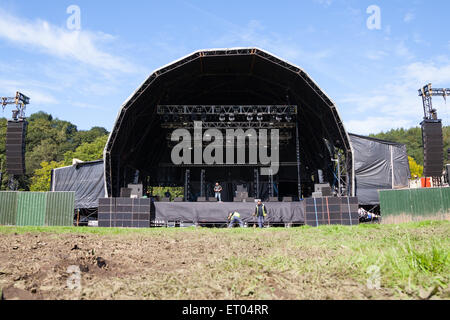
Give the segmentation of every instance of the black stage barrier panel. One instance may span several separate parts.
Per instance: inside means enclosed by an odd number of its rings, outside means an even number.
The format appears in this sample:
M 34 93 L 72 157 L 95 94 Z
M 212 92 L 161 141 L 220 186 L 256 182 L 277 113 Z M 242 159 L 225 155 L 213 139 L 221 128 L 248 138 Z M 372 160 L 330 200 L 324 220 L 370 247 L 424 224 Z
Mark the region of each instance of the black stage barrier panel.
M 98 223 L 98 227 L 113 227 L 136 228 L 150 228 L 151 210 L 151 204 L 150 199 L 113 198 L 99 198 Z
M 358 198 L 354 197 L 330 197 L 328 198 L 310 198 L 306 199 L 306 224 L 310 226 L 331 225 L 359 225 L 358 204 Z
M 241 214 L 241 218 L 244 222 L 251 223 L 256 223 L 256 219 L 253 215 L 257 204 L 250 202 L 245 203 L 243 202 L 202 203 L 196 202 L 172 203 L 154 202 L 155 214 L 155 221 L 162 223 L 166 223 L 170 221 L 175 221 L 199 223 L 226 223 L 229 212 L 237 211 Z M 267 203 L 268 215 L 266 218 L 266 222 L 273 224 L 296 223 L 301 224 L 305 223 L 304 206 L 303 202 L 281 203 Z

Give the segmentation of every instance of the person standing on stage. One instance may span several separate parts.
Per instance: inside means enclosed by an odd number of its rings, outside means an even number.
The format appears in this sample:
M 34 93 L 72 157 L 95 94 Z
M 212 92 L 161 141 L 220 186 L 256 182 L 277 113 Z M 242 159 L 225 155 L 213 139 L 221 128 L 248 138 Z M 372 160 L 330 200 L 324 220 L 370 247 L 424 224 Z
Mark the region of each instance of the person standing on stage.
M 222 202 L 221 197 L 221 193 L 223 189 L 222 188 L 218 182 L 217 182 L 214 188 L 215 196 L 216 199 L 220 202 Z
M 254 215 L 255 216 L 257 217 L 259 228 L 263 228 L 264 226 L 264 222 L 265 218 L 267 215 L 267 209 L 265 205 L 263 204 L 261 200 L 258 200 Z

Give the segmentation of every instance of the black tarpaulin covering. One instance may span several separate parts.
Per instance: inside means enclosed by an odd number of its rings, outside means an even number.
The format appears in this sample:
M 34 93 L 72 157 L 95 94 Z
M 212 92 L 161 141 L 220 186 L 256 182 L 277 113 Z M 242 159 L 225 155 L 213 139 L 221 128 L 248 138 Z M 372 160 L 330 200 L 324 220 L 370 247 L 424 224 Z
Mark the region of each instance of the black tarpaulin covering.
M 194 222 L 223 223 L 227 221 L 228 213 L 234 211 L 238 211 L 241 215 L 241 219 L 245 222 L 249 223 L 256 222 L 256 218 L 252 217 L 256 207 L 255 203 L 232 202 L 216 203 L 203 203 L 195 202 L 189 203 L 183 202 L 179 203 L 173 202 L 169 203 L 159 202 L 154 202 L 155 214 L 155 221 L 162 221 L 167 222 L 171 221 Z M 270 223 L 304 223 L 304 206 L 303 202 L 270 202 L 265 204 L 268 210 L 268 214 L 266 221 Z
M 353 134 L 350 134 L 350 138 L 354 151 L 354 161 L 356 181 L 356 194 L 361 205 L 374 205 L 379 204 L 379 196 L 377 190 L 407 187 L 410 176 L 408 157 L 405 145 Z
M 99 161 L 89 162 L 83 163 L 73 166 L 55 169 L 52 172 L 52 191 L 75 191 L 75 208 L 78 209 L 98 208 L 98 198 L 105 198 L 104 177 L 104 165 L 103 160 Z

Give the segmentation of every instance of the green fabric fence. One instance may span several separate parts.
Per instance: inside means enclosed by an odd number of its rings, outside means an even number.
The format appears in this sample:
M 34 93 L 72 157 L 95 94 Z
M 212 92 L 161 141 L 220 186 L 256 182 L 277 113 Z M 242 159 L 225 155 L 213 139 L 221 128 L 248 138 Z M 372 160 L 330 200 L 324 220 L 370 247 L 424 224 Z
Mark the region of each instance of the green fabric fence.
M 382 219 L 383 223 L 395 223 L 428 220 L 450 220 L 450 188 L 424 188 L 416 189 L 394 190 L 380 190 L 380 204 Z
M 23 226 L 73 226 L 75 192 L 0 192 L 0 225 Z

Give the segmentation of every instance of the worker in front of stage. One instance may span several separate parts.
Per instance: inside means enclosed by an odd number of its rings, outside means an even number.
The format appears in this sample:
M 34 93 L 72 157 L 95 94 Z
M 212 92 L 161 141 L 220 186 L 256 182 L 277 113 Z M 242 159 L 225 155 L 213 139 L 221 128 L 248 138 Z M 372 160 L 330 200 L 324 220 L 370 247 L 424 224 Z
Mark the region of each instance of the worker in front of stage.
M 266 204 L 263 204 L 261 200 L 258 200 L 254 215 L 255 216 L 257 217 L 259 228 L 263 228 L 264 226 L 264 222 L 265 218 L 267 215 L 267 209 L 265 205 Z
M 244 226 L 243 222 L 240 217 L 241 217 L 239 212 L 235 211 L 230 213 L 229 214 L 228 219 L 230 222 L 228 227 L 232 229 L 235 224 L 235 223 L 239 223 L 239 224 L 241 228 Z
M 218 182 L 217 182 L 214 188 L 215 196 L 215 197 L 219 202 L 223 201 L 221 199 L 221 193 L 223 189 L 222 188 Z

